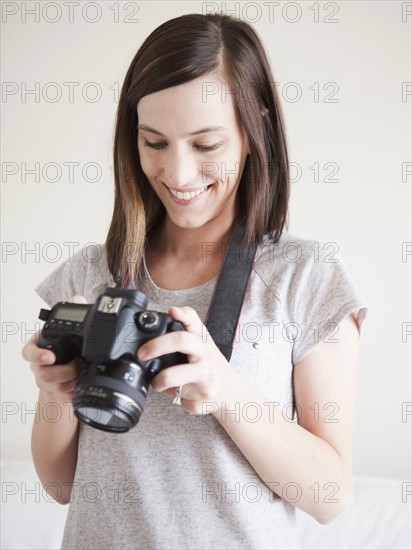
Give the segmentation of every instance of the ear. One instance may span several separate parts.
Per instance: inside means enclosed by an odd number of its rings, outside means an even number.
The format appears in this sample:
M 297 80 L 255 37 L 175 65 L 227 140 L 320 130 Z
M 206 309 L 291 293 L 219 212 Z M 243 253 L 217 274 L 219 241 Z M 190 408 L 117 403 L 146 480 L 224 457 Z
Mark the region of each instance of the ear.
M 245 159 L 246 161 L 246 157 L 250 155 L 251 154 L 250 149 L 249 140 L 245 130 L 243 129 L 244 148 L 244 151 L 246 155 Z

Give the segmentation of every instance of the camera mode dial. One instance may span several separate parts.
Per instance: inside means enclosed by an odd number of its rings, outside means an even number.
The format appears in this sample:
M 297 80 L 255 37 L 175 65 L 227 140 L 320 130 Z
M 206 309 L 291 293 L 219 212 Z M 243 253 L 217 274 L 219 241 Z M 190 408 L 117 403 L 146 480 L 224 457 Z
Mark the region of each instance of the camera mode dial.
M 157 312 L 148 310 L 138 314 L 137 318 L 137 322 L 138 326 L 141 330 L 150 332 L 158 330 L 161 324 L 161 320 L 159 315 Z

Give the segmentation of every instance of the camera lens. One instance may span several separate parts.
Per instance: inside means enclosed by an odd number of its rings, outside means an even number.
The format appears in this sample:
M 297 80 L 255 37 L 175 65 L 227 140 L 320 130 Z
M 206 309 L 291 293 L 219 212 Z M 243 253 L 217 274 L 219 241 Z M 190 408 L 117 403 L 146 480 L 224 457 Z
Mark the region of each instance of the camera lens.
M 121 358 L 115 361 L 104 364 L 88 364 L 85 369 L 85 373 L 80 376 L 77 383 L 72 402 L 76 416 L 83 422 L 101 430 L 120 433 L 128 431 L 137 424 L 145 407 L 148 384 L 147 376 L 144 370 L 131 358 Z
M 82 401 L 86 404 L 75 407 L 75 414 L 83 422 L 101 430 L 120 433 L 128 431 L 138 423 L 142 411 L 140 407 L 135 404 L 126 401 L 122 402 L 122 397 L 116 400 L 115 406 L 109 407 L 107 398 L 104 402 L 97 402 L 92 399 L 86 398 Z
M 81 406 L 76 409 L 76 416 L 84 422 L 96 427 L 110 431 L 116 431 L 121 432 L 128 431 L 134 424 L 133 423 L 132 416 L 117 408 L 102 408 L 103 405 L 99 407 L 98 404 L 89 404 L 86 406 Z

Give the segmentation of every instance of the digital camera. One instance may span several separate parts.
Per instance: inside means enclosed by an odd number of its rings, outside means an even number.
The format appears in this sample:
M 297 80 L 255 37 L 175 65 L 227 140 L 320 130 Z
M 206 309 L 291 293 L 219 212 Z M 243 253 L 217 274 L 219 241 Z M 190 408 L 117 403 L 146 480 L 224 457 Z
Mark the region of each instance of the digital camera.
M 81 421 L 99 429 L 111 432 L 126 432 L 137 424 L 145 407 L 148 390 L 151 380 L 164 368 L 187 362 L 187 356 L 177 352 L 146 361 L 138 360 L 136 353 L 140 346 L 149 340 L 170 332 L 185 330 L 181 323 L 172 319 L 168 314 L 147 310 L 148 300 L 145 294 L 139 291 L 118 289 L 109 287 L 97 300 L 95 304 L 77 304 L 59 301 L 51 310 L 41 309 L 39 318 L 45 322 L 40 335 L 38 347 L 52 350 L 56 355 L 55 364 L 64 364 L 79 356 L 85 361 L 85 366 L 77 381 L 72 401 L 75 414 Z

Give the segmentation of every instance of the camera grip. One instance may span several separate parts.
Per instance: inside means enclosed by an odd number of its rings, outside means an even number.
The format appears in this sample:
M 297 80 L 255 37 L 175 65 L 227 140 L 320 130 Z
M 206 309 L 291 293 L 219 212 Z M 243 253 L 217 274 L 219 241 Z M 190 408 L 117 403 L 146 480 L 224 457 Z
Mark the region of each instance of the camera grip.
M 56 361 L 50 366 L 57 364 L 66 364 L 73 360 L 76 356 L 80 356 L 81 348 L 81 343 L 76 335 L 65 335 L 62 337 L 61 333 L 57 330 L 52 330 L 43 327 L 39 337 L 38 348 L 47 349 L 53 352 L 56 356 Z M 58 327 L 53 327 L 54 329 Z

